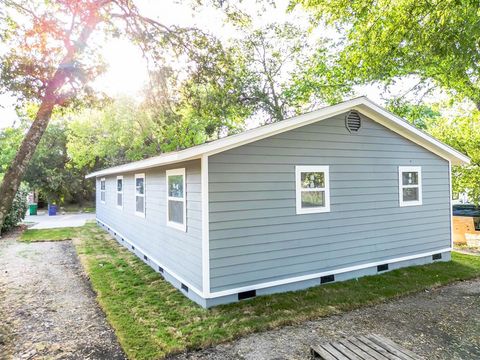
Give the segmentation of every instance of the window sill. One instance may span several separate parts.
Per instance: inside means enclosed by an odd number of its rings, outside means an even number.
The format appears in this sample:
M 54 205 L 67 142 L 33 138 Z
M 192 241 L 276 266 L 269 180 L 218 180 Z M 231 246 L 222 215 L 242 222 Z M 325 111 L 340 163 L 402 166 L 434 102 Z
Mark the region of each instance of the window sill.
M 421 206 L 422 204 L 422 202 L 420 201 L 413 201 L 411 202 L 402 202 L 398 205 L 401 207 L 417 206 Z
M 182 231 L 182 232 L 186 232 L 186 226 L 185 224 L 181 224 L 173 222 L 171 222 L 167 221 L 166 225 L 171 228 Z
M 322 213 L 326 213 L 330 212 L 330 207 L 323 207 L 321 208 L 313 208 L 307 209 L 297 208 L 296 213 L 298 215 L 307 214 Z
M 145 215 L 145 213 L 143 213 L 135 211 L 135 215 L 139 217 L 143 218 L 147 217 Z

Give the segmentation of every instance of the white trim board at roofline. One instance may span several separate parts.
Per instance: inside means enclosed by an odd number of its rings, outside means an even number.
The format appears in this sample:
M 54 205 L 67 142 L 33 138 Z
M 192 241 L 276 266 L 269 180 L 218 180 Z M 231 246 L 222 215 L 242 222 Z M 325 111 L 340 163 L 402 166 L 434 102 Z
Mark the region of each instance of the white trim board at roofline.
M 336 116 L 354 109 L 391 130 L 447 160 L 453 165 L 467 164 L 471 161 L 468 157 L 427 134 L 395 115 L 365 97 L 361 97 L 350 100 L 278 122 L 260 127 L 200 145 L 183 150 L 169 153 L 135 162 L 98 171 L 87 175 L 87 178 L 117 174 L 141 170 L 200 158 L 204 155 L 208 156 L 291 130 Z
M 204 280 L 202 286 L 208 285 L 208 289 L 201 290 L 197 288 L 177 274 L 166 267 L 136 244 L 118 232 L 108 224 L 102 221 L 97 218 L 96 221 L 102 224 L 122 238 L 127 243 L 134 246 L 152 262 L 157 266 L 161 266 L 165 271 L 180 282 L 185 284 L 190 289 L 198 295 L 205 299 L 210 299 L 235 294 L 246 291 L 255 290 L 294 283 L 330 275 L 335 275 L 353 271 L 365 269 L 384 264 L 390 264 L 410 260 L 418 259 L 440 253 L 450 252 L 453 249 L 450 247 L 424 253 L 411 255 L 369 263 L 338 269 L 317 273 L 294 277 L 268 282 L 262 283 L 220 291 L 210 292 L 209 289 L 210 285 L 208 280 L 207 285 Z

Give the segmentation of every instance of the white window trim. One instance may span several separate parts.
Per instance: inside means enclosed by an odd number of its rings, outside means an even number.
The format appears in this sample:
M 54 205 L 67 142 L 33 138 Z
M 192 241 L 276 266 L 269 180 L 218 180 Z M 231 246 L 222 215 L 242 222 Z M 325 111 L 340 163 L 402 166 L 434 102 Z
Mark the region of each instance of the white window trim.
M 145 176 L 144 172 L 139 174 L 135 174 L 134 183 L 134 203 L 135 215 L 144 218 L 146 217 L 146 183 Z M 144 190 L 144 194 L 137 194 L 136 191 L 136 180 L 139 178 L 143 179 Z M 137 196 L 143 197 L 144 207 L 143 205 L 144 213 L 136 211 L 136 200 Z
M 105 178 L 101 178 L 100 181 L 100 200 L 102 204 L 105 204 L 106 202 L 106 180 Z M 105 185 L 105 189 L 102 189 L 102 183 L 103 181 Z M 102 200 L 102 193 L 104 193 L 104 200 Z
M 123 193 L 124 185 L 123 176 L 117 176 L 116 181 L 116 195 L 117 193 L 116 202 L 116 207 L 121 210 L 123 210 L 124 198 Z M 122 191 L 118 191 L 118 180 L 122 180 Z M 122 206 L 118 205 L 118 195 L 121 194 L 122 196 Z
M 296 214 L 304 214 L 321 213 L 330 212 L 330 197 L 329 174 L 329 166 L 296 166 L 295 169 L 296 193 Z M 301 195 L 302 191 L 316 191 L 321 190 L 325 191 L 325 206 L 321 207 L 314 208 L 310 208 L 306 209 L 301 207 Z M 323 172 L 325 175 L 325 188 L 305 189 L 301 188 L 301 172 Z
M 399 207 L 414 206 L 418 206 L 422 205 L 422 179 L 421 166 L 399 166 L 398 170 L 399 176 Z M 402 185 L 402 176 L 403 172 L 418 172 L 418 185 Z M 414 201 L 403 201 L 403 188 L 418 188 L 418 200 Z
M 181 231 L 186 232 L 186 200 L 187 191 L 186 186 L 186 173 L 185 168 L 180 168 L 176 169 L 166 170 L 166 225 Z M 174 175 L 182 175 L 183 179 L 183 199 L 175 197 L 170 197 L 168 191 L 168 180 L 169 176 L 173 176 Z M 183 201 L 183 225 L 175 222 L 169 221 L 169 200 L 178 201 Z

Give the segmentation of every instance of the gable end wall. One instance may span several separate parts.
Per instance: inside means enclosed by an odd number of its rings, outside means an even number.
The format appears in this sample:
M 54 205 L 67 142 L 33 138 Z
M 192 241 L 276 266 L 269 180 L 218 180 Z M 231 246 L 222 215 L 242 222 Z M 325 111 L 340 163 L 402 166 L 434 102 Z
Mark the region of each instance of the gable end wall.
M 209 248 L 211 293 L 306 275 L 450 248 L 451 244 L 449 184 L 449 165 L 447 161 L 362 115 L 362 127 L 358 133 L 352 134 L 345 128 L 345 113 L 320 122 L 283 133 L 214 155 L 209 157 Z M 326 213 L 295 215 L 295 165 L 330 165 L 331 212 Z M 423 206 L 399 207 L 398 166 L 422 166 Z

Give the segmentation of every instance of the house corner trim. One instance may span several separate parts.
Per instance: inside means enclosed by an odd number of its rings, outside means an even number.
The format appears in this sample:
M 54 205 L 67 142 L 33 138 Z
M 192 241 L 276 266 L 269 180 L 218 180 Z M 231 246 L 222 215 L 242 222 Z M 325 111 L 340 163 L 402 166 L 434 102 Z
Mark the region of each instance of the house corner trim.
M 208 155 L 202 155 L 201 160 L 201 189 L 202 211 L 202 277 L 203 281 L 202 286 L 203 293 L 205 298 L 210 297 L 210 269 L 209 236 L 209 181 L 208 177 L 209 172 L 208 165 Z

